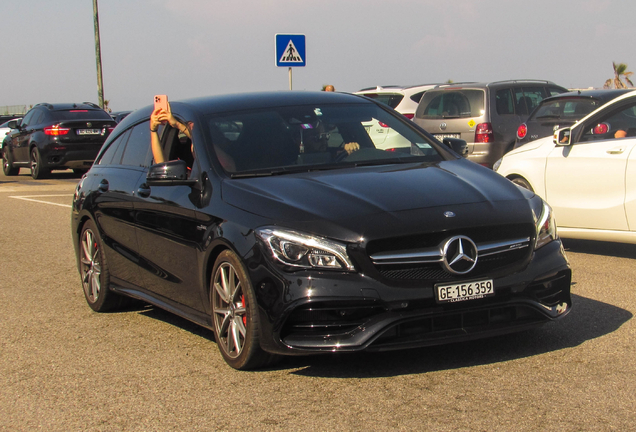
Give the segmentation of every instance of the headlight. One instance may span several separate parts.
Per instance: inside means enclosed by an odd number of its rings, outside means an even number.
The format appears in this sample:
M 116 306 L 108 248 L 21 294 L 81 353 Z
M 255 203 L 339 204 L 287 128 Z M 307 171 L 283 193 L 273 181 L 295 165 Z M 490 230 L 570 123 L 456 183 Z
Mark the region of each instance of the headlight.
M 542 209 L 539 217 L 535 211 L 535 218 L 537 233 L 535 249 L 539 248 L 558 238 L 556 224 L 551 207 L 546 202 L 542 200 Z
M 328 239 L 275 228 L 264 228 L 256 230 L 257 235 L 263 240 L 275 259 L 286 265 L 303 268 L 339 270 L 354 271 L 354 266 L 347 254 L 345 245 Z

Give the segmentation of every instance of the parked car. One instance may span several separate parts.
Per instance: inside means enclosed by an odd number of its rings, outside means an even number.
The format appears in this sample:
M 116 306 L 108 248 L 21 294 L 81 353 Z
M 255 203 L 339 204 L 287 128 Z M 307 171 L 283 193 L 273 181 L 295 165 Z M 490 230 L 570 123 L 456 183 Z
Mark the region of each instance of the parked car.
M 424 84 L 426 85 L 408 86 L 380 86 L 363 89 L 355 93 L 365 96 L 389 106 L 409 119 L 413 119 L 415 111 L 421 98 L 426 91 L 436 86 L 436 84 Z M 410 143 L 404 141 L 400 135 L 392 132 L 385 124 L 375 121 L 369 121 L 364 123 L 365 128 L 373 140 L 376 147 L 384 150 L 397 151 L 410 148 Z
M 3 160 L 4 175 L 17 175 L 21 167 L 30 167 L 32 178 L 37 179 L 45 177 L 54 169 L 72 169 L 77 173 L 84 173 L 89 169 L 105 140 L 116 124 L 109 114 L 98 106 L 92 103 L 70 104 L 58 104 L 40 103 L 30 109 L 20 123 L 13 121 L 9 122 L 9 127 L 13 129 L 4 145 Z
M 7 135 L 10 131 L 11 129 L 8 124 L 9 124 L 9 121 L 14 120 L 21 120 L 18 118 L 13 118 L 8 120 L 1 124 L 0 125 L 0 157 L 2 156 L 4 149 L 4 140 Z
M 549 81 L 525 80 L 512 80 L 486 83 L 457 83 L 442 85 L 428 91 L 424 94 L 416 111 L 414 121 L 438 139 L 446 137 L 460 138 L 467 141 L 469 148 L 469 159 L 490 168 L 505 153 L 514 148 L 518 126 L 525 121 L 532 110 L 546 97 L 566 92 L 568 90 Z
M 560 236 L 572 238 L 636 243 L 636 162 L 633 151 L 636 145 L 636 91 L 631 91 L 606 103 L 571 126 L 557 130 L 554 136 L 542 138 L 531 142 L 505 155 L 495 166 L 497 172 L 518 185 L 533 191 L 550 203 L 558 219 Z
M 269 364 L 279 355 L 400 349 L 463 340 L 526 329 L 566 315 L 571 309 L 570 287 L 571 273 L 549 207 L 540 197 L 463 158 L 387 106 L 353 94 L 318 92 L 278 92 L 207 97 L 171 103 L 171 111 L 180 123 L 177 130 L 167 126 L 158 132 L 167 162 L 151 165 L 149 119 L 153 106 L 135 111 L 122 121 L 104 145 L 93 167 L 78 183 L 72 207 L 72 234 L 81 281 L 88 305 L 96 312 L 117 309 L 128 296 L 153 304 L 213 330 L 222 357 L 235 369 L 249 369 Z M 376 149 L 362 124 L 371 118 L 383 122 L 411 143 L 410 152 L 393 152 Z M 176 155 L 185 150 L 196 157 L 189 163 Z M 466 142 L 449 139 L 445 142 L 461 150 Z M 190 124 L 190 139 L 180 131 L 181 124 Z
M 517 130 L 517 137 L 515 148 L 542 137 L 551 136 L 557 129 L 570 126 L 605 103 L 632 90 L 626 89 L 596 89 L 563 93 L 542 100 L 525 122 L 521 124 Z
M 111 112 L 110 114 L 114 121 L 115 120 L 117 124 L 118 123 L 122 120 L 133 111 L 118 111 L 116 112 Z

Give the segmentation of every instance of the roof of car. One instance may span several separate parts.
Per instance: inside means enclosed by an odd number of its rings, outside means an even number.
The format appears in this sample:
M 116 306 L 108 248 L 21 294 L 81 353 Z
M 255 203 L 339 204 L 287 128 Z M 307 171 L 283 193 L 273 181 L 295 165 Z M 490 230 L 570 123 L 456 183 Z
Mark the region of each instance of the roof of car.
M 524 85 L 524 84 L 545 85 L 551 85 L 559 87 L 556 83 L 546 80 L 521 79 L 519 80 L 507 80 L 487 82 L 463 82 L 443 84 L 438 85 L 435 89 L 442 89 L 440 90 L 449 89 L 472 88 L 503 87 L 519 84 Z
M 91 102 L 83 102 L 81 103 L 53 103 L 55 104 L 47 103 L 38 103 L 33 107 L 44 107 L 50 110 L 61 110 L 84 109 L 97 109 L 101 110 L 102 108 L 98 105 Z
M 230 94 L 201 97 L 183 100 L 169 101 L 171 103 L 188 105 L 197 110 L 210 114 L 257 109 L 298 105 L 315 105 L 335 103 L 366 103 L 373 104 L 376 103 L 362 96 L 349 93 L 314 91 L 281 91 L 277 92 L 263 92 Z M 122 128 L 143 118 L 148 118 L 154 106 L 148 105 L 132 113 L 122 120 Z
M 372 87 L 364 88 L 354 93 L 369 92 L 385 92 L 398 91 L 402 91 L 410 89 L 419 88 L 425 87 L 432 88 L 439 85 L 438 83 L 434 83 L 430 84 L 424 84 L 403 86 L 397 85 L 388 85 Z
M 563 93 L 546 98 L 541 102 L 543 103 L 551 101 L 556 99 L 571 98 L 576 97 L 597 99 L 607 101 L 634 90 L 635 89 L 593 89 L 589 90 L 580 90 Z

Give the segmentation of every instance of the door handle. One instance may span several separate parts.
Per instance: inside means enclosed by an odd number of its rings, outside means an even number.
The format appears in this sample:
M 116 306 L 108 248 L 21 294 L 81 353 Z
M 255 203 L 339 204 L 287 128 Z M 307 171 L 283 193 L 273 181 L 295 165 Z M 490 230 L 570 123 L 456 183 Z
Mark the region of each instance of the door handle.
M 607 150 L 607 153 L 610 154 L 621 154 L 625 151 L 625 147 L 617 147 Z
M 137 192 L 138 196 L 145 198 L 149 197 L 151 193 L 151 188 L 146 184 L 144 183 L 140 185 Z
M 103 193 L 107 192 L 109 188 L 109 184 L 107 180 L 106 179 L 102 179 L 98 187 L 98 190 Z

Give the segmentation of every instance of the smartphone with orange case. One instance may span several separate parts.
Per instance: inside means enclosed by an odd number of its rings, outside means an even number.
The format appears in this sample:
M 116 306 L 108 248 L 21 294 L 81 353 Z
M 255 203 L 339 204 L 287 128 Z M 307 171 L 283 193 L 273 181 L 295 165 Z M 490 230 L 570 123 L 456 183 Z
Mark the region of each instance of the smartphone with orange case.
M 154 109 L 155 111 L 160 108 L 161 108 L 166 112 L 168 112 L 168 100 L 167 95 L 155 95 L 154 98 Z

